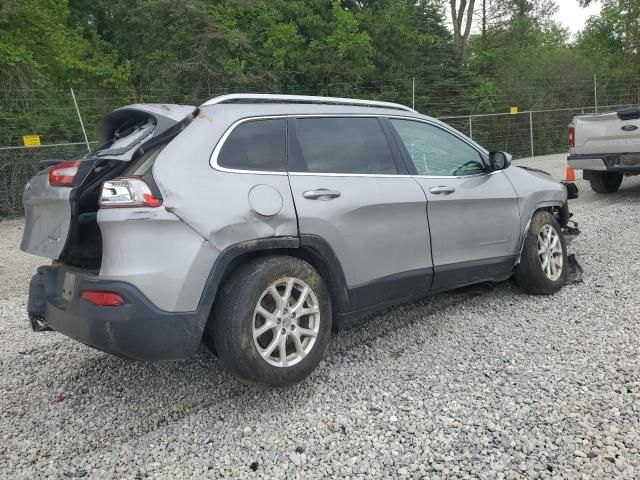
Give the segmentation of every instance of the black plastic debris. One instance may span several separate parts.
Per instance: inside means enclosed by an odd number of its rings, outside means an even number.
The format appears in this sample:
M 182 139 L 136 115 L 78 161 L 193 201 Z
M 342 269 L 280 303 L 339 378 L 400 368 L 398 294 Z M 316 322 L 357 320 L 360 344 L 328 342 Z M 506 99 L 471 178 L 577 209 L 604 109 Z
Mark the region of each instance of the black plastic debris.
M 583 270 L 575 258 L 575 254 L 572 254 L 567 257 L 567 262 L 568 266 L 566 284 L 582 283 Z
M 562 228 L 562 232 L 564 236 L 566 245 L 569 245 L 581 232 L 579 228 L 578 223 L 572 220 L 570 220 L 565 227 Z

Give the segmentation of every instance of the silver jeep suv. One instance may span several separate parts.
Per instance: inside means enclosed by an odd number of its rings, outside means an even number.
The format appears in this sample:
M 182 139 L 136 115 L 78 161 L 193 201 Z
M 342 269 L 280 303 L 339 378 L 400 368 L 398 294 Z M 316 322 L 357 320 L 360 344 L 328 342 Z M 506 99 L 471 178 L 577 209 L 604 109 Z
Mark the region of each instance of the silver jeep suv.
M 155 360 L 188 358 L 204 340 L 233 372 L 245 380 L 270 385 L 284 385 L 303 380 L 324 356 L 333 326 L 390 305 L 479 282 L 500 282 L 514 275 L 519 285 L 530 294 L 550 294 L 564 286 L 568 267 L 563 228 L 569 220 L 567 188 L 544 173 L 511 166 L 509 154 L 488 151 L 441 122 L 398 104 L 338 98 L 238 94 L 214 98 L 197 108 L 183 105 L 130 105 L 108 114 L 97 127 L 102 146 L 81 160 L 55 163 L 32 178 L 24 190 L 26 222 L 21 250 L 52 259 L 53 264 L 40 267 L 31 282 L 28 309 L 33 330 L 55 330 L 98 349 L 129 359 Z

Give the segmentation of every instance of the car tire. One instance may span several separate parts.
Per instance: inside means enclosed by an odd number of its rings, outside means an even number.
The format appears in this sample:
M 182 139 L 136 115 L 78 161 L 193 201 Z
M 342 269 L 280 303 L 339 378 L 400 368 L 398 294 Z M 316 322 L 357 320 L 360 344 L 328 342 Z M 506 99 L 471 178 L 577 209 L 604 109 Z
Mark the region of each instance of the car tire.
M 604 172 L 592 171 L 589 175 L 589 182 L 592 190 L 600 194 L 613 193 L 619 189 L 623 179 L 623 175 L 616 172 Z
M 560 226 L 554 216 L 547 211 L 540 211 L 535 213 L 532 219 L 525 239 L 520 261 L 515 270 L 515 280 L 524 291 L 531 294 L 545 295 L 554 293 L 560 290 L 566 282 L 568 265 L 565 239 Z
M 213 313 L 213 337 L 216 351 L 225 366 L 244 381 L 270 386 L 287 386 L 301 381 L 315 369 L 324 356 L 331 335 L 332 313 L 330 293 L 322 277 L 308 262 L 289 256 L 270 256 L 252 260 L 239 269 L 224 285 L 217 298 Z

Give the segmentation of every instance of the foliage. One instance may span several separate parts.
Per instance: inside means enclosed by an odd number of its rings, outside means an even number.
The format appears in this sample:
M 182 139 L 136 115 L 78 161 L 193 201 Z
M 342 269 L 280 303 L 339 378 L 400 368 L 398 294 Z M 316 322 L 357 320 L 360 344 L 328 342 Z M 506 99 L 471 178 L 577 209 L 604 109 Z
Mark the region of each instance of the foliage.
M 32 133 L 31 126 L 35 123 L 46 125 L 46 131 L 52 141 L 70 134 L 67 127 L 75 114 L 69 98 L 54 94 L 39 94 L 43 91 L 74 88 L 98 91 L 115 88 L 126 89 L 129 71 L 127 62 L 119 61 L 111 46 L 93 32 L 89 31 L 84 36 L 80 28 L 68 24 L 70 11 L 65 1 L 55 0 L 4 0 L 0 5 L 0 97 L 2 108 L 0 114 L 0 144 L 16 143 L 17 137 L 13 134 L 18 128 L 25 133 Z
M 216 94 L 240 91 L 356 96 L 411 103 L 415 80 L 415 107 L 436 116 L 506 111 L 513 103 L 523 109 L 565 107 L 591 103 L 593 73 L 606 77 L 602 89 L 610 98 L 625 78 L 635 77 L 638 66 L 638 5 L 636 0 L 605 0 L 602 15 L 592 18 L 575 41 L 553 19 L 556 0 L 476 0 L 476 8 L 483 7 L 479 28 L 472 29 L 468 44 L 462 51 L 446 12 L 453 0 L 182 0 L 3 0 L 0 7 L 0 133 L 2 144 L 17 144 L 21 134 L 40 133 L 46 143 L 81 139 L 69 88 L 75 88 L 86 121 L 90 127 L 108 110 L 132 101 L 197 103 Z

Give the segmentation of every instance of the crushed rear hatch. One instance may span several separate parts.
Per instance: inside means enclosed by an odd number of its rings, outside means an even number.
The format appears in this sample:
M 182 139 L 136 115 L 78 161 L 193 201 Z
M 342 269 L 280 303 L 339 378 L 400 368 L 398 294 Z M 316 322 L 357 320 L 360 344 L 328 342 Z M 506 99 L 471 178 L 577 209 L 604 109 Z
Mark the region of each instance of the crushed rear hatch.
M 102 182 L 120 175 L 126 168 L 129 162 L 165 137 L 170 137 L 194 117 L 196 107 L 185 105 L 136 104 L 118 109 L 105 116 L 98 124 L 97 131 L 101 147 L 83 157 L 77 165 L 77 172 L 69 186 L 51 186 L 49 173 L 56 165 L 64 162 L 53 160 L 47 163 L 52 165 L 37 174 L 27 183 L 23 196 L 25 212 L 25 225 L 21 246 L 22 251 L 56 260 L 64 260 L 71 240 L 77 243 L 83 235 L 89 240 L 86 244 L 87 252 L 79 256 L 95 257 L 95 242 L 99 242 L 99 233 L 95 218 L 98 207 L 98 196 Z

